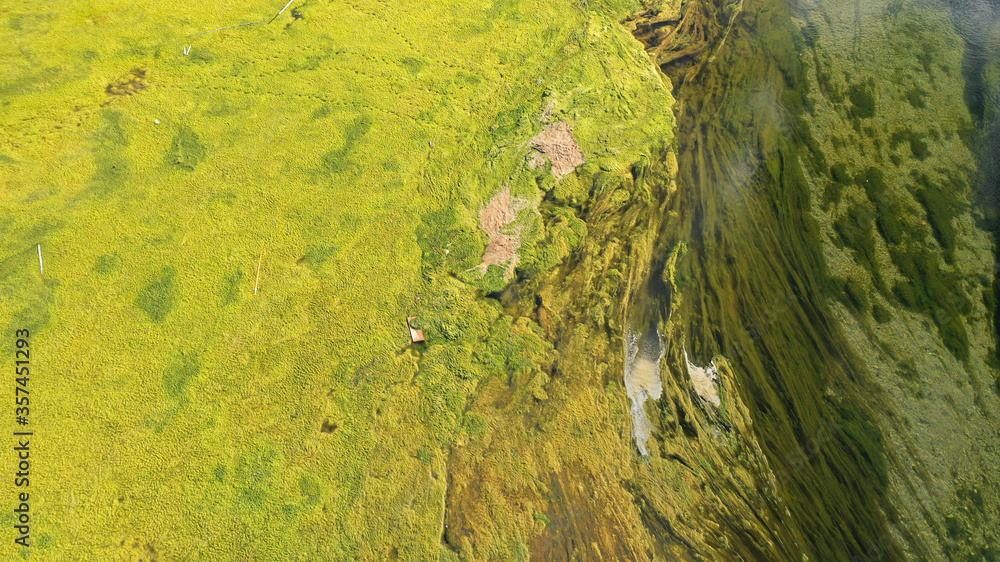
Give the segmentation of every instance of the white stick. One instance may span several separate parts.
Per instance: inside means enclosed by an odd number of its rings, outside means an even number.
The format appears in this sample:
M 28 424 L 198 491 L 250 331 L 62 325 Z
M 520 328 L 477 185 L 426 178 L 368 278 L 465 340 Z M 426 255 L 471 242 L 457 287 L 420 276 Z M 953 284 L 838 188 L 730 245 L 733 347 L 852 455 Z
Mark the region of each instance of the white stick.
M 260 268 L 264 251 L 263 248 L 258 261 L 254 292 L 255 296 L 258 292 L 259 281 L 260 273 Z
M 294 0 L 289 0 L 289 1 L 281 11 L 268 21 L 268 24 L 272 22 L 286 10 L 291 4 Z
M 41 250 L 41 246 L 39 243 L 37 246 L 39 260 L 40 270 L 40 274 L 44 280 L 44 270 Z

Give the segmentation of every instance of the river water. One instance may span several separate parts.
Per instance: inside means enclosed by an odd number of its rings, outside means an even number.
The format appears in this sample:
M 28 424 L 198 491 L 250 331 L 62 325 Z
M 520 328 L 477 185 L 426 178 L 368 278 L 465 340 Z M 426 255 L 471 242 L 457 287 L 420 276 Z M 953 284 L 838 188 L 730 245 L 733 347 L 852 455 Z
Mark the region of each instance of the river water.
M 760 499 L 745 500 L 769 529 L 769 539 L 729 542 L 737 557 L 827 560 L 876 559 L 995 559 L 1000 557 L 1000 475 L 1000 405 L 994 321 L 1000 88 L 1000 1 L 961 2 L 889 0 L 747 0 L 743 2 L 668 2 L 629 23 L 673 86 L 676 99 L 678 176 L 651 269 L 671 287 L 657 297 L 639 294 L 632 324 L 655 326 L 626 342 L 626 374 L 638 450 L 648 456 L 645 440 L 670 428 L 647 420 L 642 403 L 659 398 L 657 385 L 636 383 L 636 358 L 653 358 L 657 344 L 665 346 L 661 369 L 684 382 L 683 365 L 727 364 L 734 390 L 727 400 L 745 405 L 752 423 L 742 438 L 757 444 L 766 461 L 753 466 Z M 719 409 L 702 395 L 700 407 L 710 417 Z M 688 392 L 695 395 L 699 382 L 688 367 Z

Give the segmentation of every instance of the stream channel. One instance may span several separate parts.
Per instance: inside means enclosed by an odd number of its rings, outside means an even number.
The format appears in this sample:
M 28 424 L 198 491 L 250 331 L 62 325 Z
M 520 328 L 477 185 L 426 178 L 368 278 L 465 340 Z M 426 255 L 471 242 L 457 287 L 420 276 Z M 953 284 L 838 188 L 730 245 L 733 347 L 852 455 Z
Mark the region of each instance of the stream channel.
M 754 423 L 747 429 L 767 460 L 751 467 L 760 499 L 748 500 L 771 533 L 767 540 L 739 539 L 748 533 L 721 525 L 741 557 L 825 560 L 925 558 L 997 559 L 997 415 L 998 411 L 992 235 L 996 222 L 996 136 L 998 4 L 989 2 L 826 1 L 747 0 L 743 2 L 666 2 L 627 23 L 672 84 L 678 125 L 676 190 L 669 195 L 645 289 L 633 295 L 624 361 L 635 443 L 641 455 L 657 454 L 646 446 L 668 430 L 643 404 L 669 409 L 659 377 L 687 378 L 705 413 L 719 410 L 710 393 L 724 390 L 714 363 L 724 360 L 733 386 Z

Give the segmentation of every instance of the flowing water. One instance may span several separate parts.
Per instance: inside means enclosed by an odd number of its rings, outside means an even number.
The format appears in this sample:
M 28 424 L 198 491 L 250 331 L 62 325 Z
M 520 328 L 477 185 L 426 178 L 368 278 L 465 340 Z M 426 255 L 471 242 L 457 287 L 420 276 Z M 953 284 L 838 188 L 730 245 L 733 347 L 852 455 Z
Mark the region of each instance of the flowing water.
M 749 1 L 743 2 L 689 2 L 672 14 L 669 2 L 634 21 L 636 35 L 673 83 L 678 123 L 678 188 L 662 226 L 652 272 L 674 259 L 671 302 L 640 296 L 662 321 L 679 323 L 681 335 L 668 345 L 666 365 L 688 365 L 688 374 L 706 377 L 697 367 L 720 357 L 731 367 L 737 392 L 753 418 L 752 434 L 767 460 L 768 469 L 755 471 L 759 491 L 774 477 L 774 496 L 761 493 L 773 541 L 740 549 L 741 555 L 828 560 L 921 558 L 996 559 L 998 551 L 997 429 L 1000 425 L 995 348 L 992 246 L 986 229 L 995 226 L 998 8 L 995 2 L 952 3 L 863 0 L 853 1 Z M 626 372 L 640 452 L 647 455 L 643 412 L 637 412 L 634 367 Z

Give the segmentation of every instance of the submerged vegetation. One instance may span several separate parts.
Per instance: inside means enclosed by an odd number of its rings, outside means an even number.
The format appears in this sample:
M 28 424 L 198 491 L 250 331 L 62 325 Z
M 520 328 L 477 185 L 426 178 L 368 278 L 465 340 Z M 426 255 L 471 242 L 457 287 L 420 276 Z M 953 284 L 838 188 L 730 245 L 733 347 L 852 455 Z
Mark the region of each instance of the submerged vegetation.
M 482 559 L 844 559 L 989 555 L 1000 490 L 983 467 L 993 466 L 983 430 L 961 426 L 963 411 L 980 423 L 997 413 L 995 342 L 983 337 L 994 280 L 969 194 L 975 177 L 956 55 L 940 13 L 905 0 L 888 1 L 873 24 L 831 1 L 810 12 L 778 0 L 486 2 L 297 3 L 270 22 L 283 4 L 179 6 L 70 2 L 57 11 L 21 1 L 0 10 L 0 127 L 9 132 L 0 141 L 0 326 L 32 331 L 32 424 L 39 447 L 61 453 L 35 459 L 33 549 L 0 546 L 4 558 L 477 560 Z M 660 398 L 631 404 L 623 380 L 631 333 L 661 339 Z M 638 406 L 654 426 L 644 448 L 633 442 L 631 412 Z M 894 40 L 892 58 L 864 50 Z M 954 442 L 951 465 L 931 453 Z M 862 40 L 877 27 L 896 30 L 877 41 Z M 39 275 L 35 245 L 45 247 L 45 277 Z M 423 331 L 425 342 L 412 342 L 408 326 Z
M 679 198 L 673 208 L 680 222 L 665 223 L 660 260 L 672 245 L 685 241 L 690 259 L 682 260 L 669 304 L 669 322 L 684 326 L 684 343 L 698 362 L 725 356 L 754 420 L 754 433 L 778 478 L 777 505 L 786 502 L 794 521 L 804 521 L 804 538 L 782 540 L 818 557 L 873 557 L 981 551 L 990 543 L 990 533 L 942 533 L 949 512 L 967 509 L 962 499 L 933 492 L 946 514 L 924 512 L 909 486 L 890 486 L 891 477 L 931 485 L 926 471 L 933 470 L 937 478 L 976 478 L 992 464 L 991 455 L 964 457 L 947 469 L 935 462 L 938 439 L 965 426 L 960 415 L 935 417 L 935 430 L 918 432 L 919 451 L 914 451 L 908 430 L 897 430 L 893 416 L 926 423 L 931 410 L 897 393 L 896 382 L 876 376 L 907 353 L 931 352 L 954 363 L 909 365 L 906 392 L 923 385 L 915 400 L 927 400 L 930 389 L 975 404 L 981 414 L 973 441 L 987 439 L 987 428 L 998 411 L 995 394 L 983 391 L 994 377 L 986 368 L 983 311 L 976 303 L 985 286 L 973 280 L 991 278 L 986 244 L 970 219 L 971 171 L 962 93 L 949 69 L 958 67 L 957 52 L 944 47 L 953 32 L 940 11 L 896 1 L 897 9 L 861 22 L 858 13 L 828 2 L 787 17 L 781 2 L 742 6 L 736 26 L 727 24 L 733 2 L 673 3 L 665 2 L 640 14 L 635 33 L 674 84 L 679 106 Z M 705 29 L 732 29 L 723 43 L 720 33 L 689 58 L 662 57 L 683 43 L 671 30 L 699 17 Z M 912 43 L 888 57 L 882 43 L 896 40 L 915 42 L 918 67 L 930 80 L 909 77 Z M 808 451 L 809 465 L 788 467 L 790 449 Z M 898 84 L 907 91 L 905 108 L 884 99 Z M 826 511 L 839 514 L 835 526 L 820 521 Z M 888 36 L 879 31 L 887 25 L 906 30 Z M 995 510 L 978 511 L 976 517 L 998 519 Z M 802 489 L 823 490 L 821 498 L 801 494 Z M 785 520 L 782 527 L 794 536 L 796 524 Z M 952 369 L 965 373 L 952 377 L 940 372 Z M 894 168 L 890 173 L 882 163 L 886 155 Z

